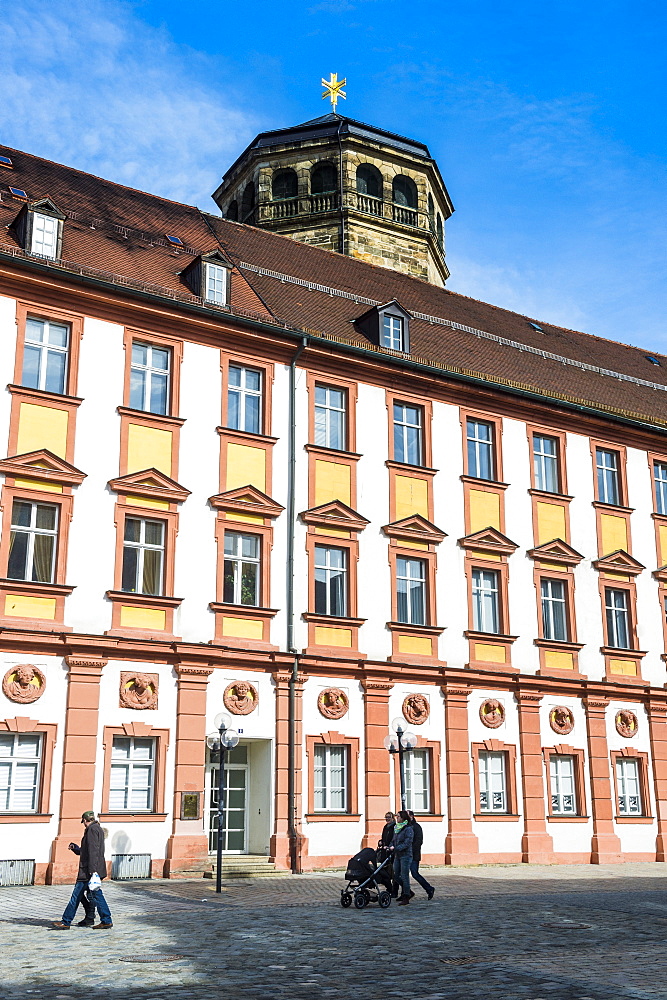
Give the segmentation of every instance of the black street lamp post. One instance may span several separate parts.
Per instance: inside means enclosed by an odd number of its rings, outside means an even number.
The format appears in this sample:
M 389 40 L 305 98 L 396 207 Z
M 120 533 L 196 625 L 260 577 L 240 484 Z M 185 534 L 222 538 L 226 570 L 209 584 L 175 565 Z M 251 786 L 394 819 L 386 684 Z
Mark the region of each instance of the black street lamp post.
M 411 751 L 417 745 L 417 738 L 413 733 L 409 732 L 405 729 L 405 724 L 402 719 L 398 718 L 393 720 L 392 725 L 395 735 L 389 734 L 384 740 L 385 748 L 392 754 L 398 754 L 399 764 L 401 809 L 406 810 L 406 788 L 404 764 L 404 756 L 406 751 Z
M 225 808 L 225 753 L 238 745 L 240 735 L 234 730 L 230 728 L 230 718 L 224 713 L 220 713 L 214 721 L 219 731 L 208 736 L 206 741 L 210 750 L 219 752 L 218 797 L 217 830 L 216 894 L 222 892 L 222 850 Z

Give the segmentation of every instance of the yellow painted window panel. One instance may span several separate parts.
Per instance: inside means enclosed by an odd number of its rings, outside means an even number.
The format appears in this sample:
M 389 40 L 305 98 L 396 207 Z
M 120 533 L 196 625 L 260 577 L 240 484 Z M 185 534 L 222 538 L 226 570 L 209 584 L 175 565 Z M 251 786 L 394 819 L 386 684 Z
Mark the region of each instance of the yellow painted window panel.
M 539 561 L 539 568 L 543 570 L 561 572 L 565 571 L 567 567 L 561 564 L 557 563 L 553 563 L 545 561 Z
M 408 635 L 398 635 L 398 651 L 402 653 L 429 656 L 433 655 L 433 642 L 432 638 L 428 637 Z
M 557 538 L 565 540 L 566 536 L 565 510 L 562 505 L 543 502 L 537 502 L 537 544 L 542 544 Z
M 637 677 L 637 665 L 634 660 L 618 659 L 610 659 L 609 664 L 610 673 L 617 675 Z
M 227 617 L 223 617 L 222 626 L 222 631 L 224 636 L 257 640 L 261 641 L 263 638 L 263 621 L 260 619 L 251 619 Z
M 17 454 L 22 454 L 43 448 L 47 449 L 60 457 L 66 457 L 67 438 L 69 414 L 66 410 L 30 403 L 22 402 L 20 406 L 17 446 Z
M 165 610 L 136 606 L 121 606 L 120 613 L 120 626 L 122 627 L 143 629 L 153 631 L 164 631 L 166 626 L 166 614 Z
M 315 533 L 317 534 L 349 539 L 351 536 L 351 532 L 346 530 L 323 527 L 315 527 Z
M 397 539 L 395 544 L 399 547 L 423 551 L 428 551 L 428 543 L 419 541 L 413 541 L 405 539 Z
M 315 507 L 333 500 L 339 500 L 349 506 L 351 502 L 351 470 L 349 465 L 318 460 L 315 461 Z
M 544 650 L 544 663 L 546 668 L 565 670 L 574 670 L 574 658 L 573 653 L 565 651 L 551 650 Z
M 475 656 L 476 660 L 497 663 L 506 663 L 506 651 L 504 646 L 495 645 L 489 644 L 475 643 Z
M 395 483 L 395 502 L 396 508 L 395 519 L 399 521 L 413 514 L 419 514 L 428 519 L 429 514 L 428 503 L 428 480 L 404 476 L 396 476 Z
M 59 485 L 46 482 L 26 479 L 15 479 L 15 485 L 19 487 L 54 493 L 63 493 L 63 487 Z
M 171 431 L 137 424 L 129 424 L 128 428 L 127 461 L 128 465 L 127 472 L 130 473 L 149 468 L 155 468 L 170 476 L 172 472 L 172 457 L 173 435 Z
M 162 510 L 169 510 L 169 502 L 147 498 L 131 496 L 127 496 L 127 503 L 137 507 Z
M 659 557 L 659 565 L 661 566 L 667 563 L 667 525 L 659 525 L 659 544 L 660 548 Z
M 260 516 L 240 513 L 227 512 L 225 516 L 228 521 L 257 524 L 264 524 L 264 518 Z
M 226 490 L 228 490 L 247 485 L 252 485 L 265 493 L 266 487 L 266 451 L 261 448 L 229 442 L 227 449 Z
M 499 554 L 481 551 L 471 551 L 471 557 L 499 562 L 502 562 L 502 558 Z
M 493 492 L 471 489 L 469 494 L 470 502 L 470 534 L 490 526 L 500 530 L 500 494 Z
M 349 629 L 336 628 L 320 626 L 315 626 L 315 644 L 327 646 L 335 646 L 347 648 L 351 648 L 352 644 L 352 631 Z
M 627 529 L 627 523 L 624 517 L 603 513 L 600 515 L 600 527 L 602 550 L 602 555 L 606 555 L 619 549 L 628 550 Z
M 28 595 L 17 595 L 7 594 L 5 600 L 5 615 L 17 617 L 54 620 L 56 615 L 56 598 L 41 598 Z

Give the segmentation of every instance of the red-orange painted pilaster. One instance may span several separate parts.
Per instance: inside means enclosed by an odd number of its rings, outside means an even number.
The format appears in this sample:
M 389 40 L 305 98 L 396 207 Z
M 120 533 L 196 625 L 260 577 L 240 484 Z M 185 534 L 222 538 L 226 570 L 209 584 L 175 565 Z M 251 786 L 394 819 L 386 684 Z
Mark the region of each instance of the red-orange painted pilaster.
M 278 868 L 289 869 L 291 865 L 289 807 L 289 688 L 291 676 L 291 671 L 278 671 L 272 674 L 275 687 L 275 716 L 276 720 L 274 832 L 270 840 L 270 856 Z M 307 840 L 303 835 L 301 827 L 302 805 L 302 744 L 303 740 L 302 703 L 303 684 L 306 679 L 304 675 L 298 675 L 295 688 L 295 814 L 293 818 L 296 835 L 296 867 L 300 872 L 302 860 L 307 856 Z
M 69 669 L 64 734 L 64 744 L 58 833 L 52 844 L 50 861 L 46 873 L 46 881 L 50 884 L 61 884 L 75 881 L 78 870 L 78 859 L 67 847 L 70 842 L 80 843 L 83 830 L 81 823 L 81 813 L 92 809 L 95 786 L 95 764 L 97 753 L 100 682 L 102 670 L 108 661 L 99 657 L 81 657 L 69 656 L 65 658 Z
M 651 698 L 647 705 L 652 763 L 652 767 L 657 825 L 656 848 L 656 861 L 663 862 L 667 860 L 667 708 L 667 701 Z
M 365 833 L 362 846 L 375 848 L 381 836 L 385 814 L 390 808 L 391 799 L 390 756 L 384 745 L 384 739 L 389 733 L 389 696 L 393 685 L 387 682 L 366 678 L 361 681 L 364 693 L 365 759 Z
M 542 695 L 519 690 L 516 695 L 519 714 L 519 724 L 524 824 L 524 832 L 522 838 L 522 861 L 526 863 L 535 863 L 548 864 L 554 861 L 552 838 L 546 829 L 545 798 L 540 722 L 540 706 Z
M 620 841 L 614 830 L 613 821 L 613 805 L 615 795 L 611 785 L 608 747 L 606 728 L 606 711 L 609 701 L 599 698 L 589 697 L 584 700 L 586 713 L 593 828 L 591 847 L 591 864 L 620 863 L 622 859 Z
M 447 683 L 442 689 L 445 696 L 446 762 L 447 775 L 448 831 L 445 842 L 445 864 L 463 864 L 479 862 L 478 840 L 472 829 L 472 815 L 469 732 L 468 727 L 468 699 L 471 689 Z

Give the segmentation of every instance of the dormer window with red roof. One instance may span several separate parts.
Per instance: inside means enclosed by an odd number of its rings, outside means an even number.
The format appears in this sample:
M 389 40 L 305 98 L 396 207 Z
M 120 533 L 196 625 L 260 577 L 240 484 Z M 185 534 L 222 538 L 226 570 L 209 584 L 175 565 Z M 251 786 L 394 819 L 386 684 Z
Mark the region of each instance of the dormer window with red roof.
M 181 274 L 193 293 L 209 303 L 228 307 L 230 303 L 230 285 L 231 265 L 220 251 L 215 251 L 209 254 L 198 256 Z
M 26 251 L 33 255 L 50 260 L 57 260 L 61 254 L 63 226 L 65 215 L 59 211 L 54 203 L 48 197 L 37 201 L 27 203 L 21 210 L 15 221 L 14 226 L 21 244 Z

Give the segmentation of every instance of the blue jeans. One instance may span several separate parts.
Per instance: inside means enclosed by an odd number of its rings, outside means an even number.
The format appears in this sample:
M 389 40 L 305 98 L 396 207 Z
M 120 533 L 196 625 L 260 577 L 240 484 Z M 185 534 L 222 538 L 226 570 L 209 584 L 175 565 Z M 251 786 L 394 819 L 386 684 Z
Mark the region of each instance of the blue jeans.
M 413 859 L 411 862 L 409 870 L 410 874 L 428 894 L 433 888 L 419 872 L 419 860 Z
M 399 882 L 403 896 L 410 896 L 411 891 L 409 878 L 411 862 L 411 854 L 399 854 L 397 853 L 394 858 L 394 867 L 395 879 Z
M 80 902 L 84 907 L 86 919 L 94 919 L 95 910 L 96 906 L 100 920 L 103 924 L 112 923 L 111 914 L 101 889 L 92 892 L 88 892 L 88 880 L 76 882 L 69 902 L 62 916 L 62 922 L 70 926 Z

